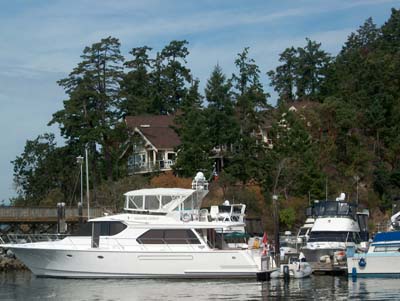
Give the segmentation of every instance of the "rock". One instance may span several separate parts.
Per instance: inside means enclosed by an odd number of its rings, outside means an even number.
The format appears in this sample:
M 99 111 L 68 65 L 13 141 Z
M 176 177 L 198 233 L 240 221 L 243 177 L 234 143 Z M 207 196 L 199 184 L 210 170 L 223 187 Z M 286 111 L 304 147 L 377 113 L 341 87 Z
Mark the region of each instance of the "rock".
M 21 263 L 18 259 L 9 258 L 5 257 L 0 257 L 0 271 L 4 271 L 19 270 L 26 269 L 25 265 Z

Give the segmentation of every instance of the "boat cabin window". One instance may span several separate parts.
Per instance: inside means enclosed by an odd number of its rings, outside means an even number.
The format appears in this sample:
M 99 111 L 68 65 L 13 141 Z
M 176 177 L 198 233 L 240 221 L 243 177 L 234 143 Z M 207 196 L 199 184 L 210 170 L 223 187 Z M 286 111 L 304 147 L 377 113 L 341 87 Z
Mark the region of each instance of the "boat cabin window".
M 102 221 L 100 222 L 95 222 L 100 227 L 100 231 L 99 235 L 102 236 L 112 236 L 117 234 L 121 232 L 127 228 L 127 226 L 121 222 L 117 221 Z M 90 222 L 84 224 L 74 233 L 71 235 L 78 236 L 91 236 L 92 234 L 92 230 L 93 224 L 94 222 Z
M 325 211 L 325 215 L 329 216 L 333 216 L 337 214 L 337 210 L 338 204 L 335 202 L 326 202 Z
M 309 217 L 313 216 L 313 207 L 307 207 L 306 209 L 306 213 L 305 213 L 307 217 Z
M 302 236 L 306 235 L 309 228 L 301 228 L 298 234 L 298 236 Z
M 222 205 L 218 206 L 219 212 L 222 213 L 222 212 L 227 213 L 231 213 L 231 208 L 233 207 L 229 206 Z
M 356 210 L 355 205 L 350 203 L 345 202 L 329 201 L 326 201 L 314 204 L 313 211 L 314 215 L 317 216 L 350 216 L 354 217 Z M 306 214 L 307 214 L 308 217 L 308 211 Z
M 143 209 L 150 210 L 158 210 L 160 208 L 160 204 L 158 196 L 154 195 L 146 195 L 145 198 L 145 208 Z
M 339 203 L 338 206 L 338 215 L 348 215 L 350 207 L 348 203 Z
M 143 196 L 141 195 L 139 196 L 134 196 L 129 198 L 129 206 L 127 207 L 134 209 L 143 209 Z
M 200 242 L 192 230 L 188 229 L 169 229 L 165 230 L 161 229 L 151 229 L 146 232 L 137 238 L 137 242 L 141 244 L 200 244 Z
M 359 235 L 355 232 L 333 231 L 312 231 L 309 238 L 308 242 L 352 242 L 359 243 L 360 241 Z
M 376 246 L 375 245 L 374 252 L 400 252 L 400 244 L 392 244 L 390 245 L 384 245 Z

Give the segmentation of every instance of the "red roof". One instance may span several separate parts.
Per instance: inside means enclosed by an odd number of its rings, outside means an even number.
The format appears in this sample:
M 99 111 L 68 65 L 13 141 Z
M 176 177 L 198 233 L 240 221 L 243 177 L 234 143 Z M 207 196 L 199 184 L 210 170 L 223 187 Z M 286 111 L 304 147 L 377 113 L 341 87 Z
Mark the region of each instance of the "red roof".
M 180 138 L 172 127 L 174 124 L 174 115 L 152 115 L 148 116 L 127 116 L 125 119 L 126 124 L 129 128 L 133 130 L 136 128 L 158 149 L 172 149 L 181 144 Z

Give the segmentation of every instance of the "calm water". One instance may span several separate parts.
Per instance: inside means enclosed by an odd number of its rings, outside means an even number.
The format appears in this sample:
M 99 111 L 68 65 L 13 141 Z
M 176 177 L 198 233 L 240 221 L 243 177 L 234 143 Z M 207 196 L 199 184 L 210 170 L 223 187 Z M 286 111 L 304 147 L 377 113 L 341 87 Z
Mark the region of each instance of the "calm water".
M 195 280 L 189 281 L 153 280 L 80 280 L 35 278 L 30 272 L 10 272 L 0 274 L 0 300 L 164 300 L 268 300 L 277 298 L 281 299 L 300 300 L 322 299 L 329 300 L 347 300 L 351 298 L 367 300 L 397 300 L 400 295 L 400 279 L 358 279 L 355 283 L 345 277 L 321 276 L 313 276 L 307 279 L 295 280 L 286 283 L 282 280 L 273 280 L 262 284 L 252 280 Z

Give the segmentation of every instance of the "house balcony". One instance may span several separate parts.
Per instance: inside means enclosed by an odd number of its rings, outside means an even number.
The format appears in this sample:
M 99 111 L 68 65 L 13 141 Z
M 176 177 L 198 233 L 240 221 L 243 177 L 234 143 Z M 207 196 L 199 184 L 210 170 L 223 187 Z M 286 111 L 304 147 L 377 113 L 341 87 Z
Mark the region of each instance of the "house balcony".
M 173 160 L 157 160 L 159 161 L 151 162 L 128 162 L 128 173 L 129 175 L 138 174 L 142 174 L 155 172 L 166 171 L 172 170 L 172 166 L 174 165 L 175 161 Z

